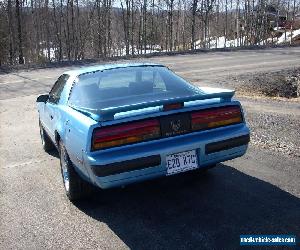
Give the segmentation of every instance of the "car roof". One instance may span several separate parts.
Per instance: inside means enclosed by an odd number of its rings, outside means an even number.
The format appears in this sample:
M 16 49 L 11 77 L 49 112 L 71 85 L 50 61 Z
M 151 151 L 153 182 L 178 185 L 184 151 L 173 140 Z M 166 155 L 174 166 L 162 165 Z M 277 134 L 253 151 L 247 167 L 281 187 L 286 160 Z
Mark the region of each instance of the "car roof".
M 92 66 L 86 67 L 82 67 L 77 69 L 71 70 L 64 72 L 64 74 L 67 74 L 71 76 L 76 76 L 87 73 L 93 72 L 106 70 L 119 68 L 136 67 L 152 66 L 165 67 L 164 65 L 153 63 L 115 63 L 113 64 L 105 64 Z

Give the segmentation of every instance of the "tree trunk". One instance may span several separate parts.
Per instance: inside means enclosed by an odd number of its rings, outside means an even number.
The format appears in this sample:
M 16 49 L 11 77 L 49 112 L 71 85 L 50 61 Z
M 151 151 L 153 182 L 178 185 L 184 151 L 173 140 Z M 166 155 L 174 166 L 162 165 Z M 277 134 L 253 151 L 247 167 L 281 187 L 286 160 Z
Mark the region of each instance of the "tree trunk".
M 16 8 L 17 24 L 18 32 L 19 48 L 19 64 L 24 64 L 23 47 L 22 33 L 21 20 L 21 15 L 20 4 L 19 0 L 16 0 Z
M 15 59 L 14 44 L 15 39 L 13 30 L 13 26 L 12 9 L 12 5 L 11 0 L 8 0 L 8 17 L 9 35 L 9 62 L 11 65 L 13 64 Z
M 192 34 L 191 49 L 195 49 L 195 33 L 196 17 L 196 13 L 198 6 L 198 0 L 194 0 L 193 2 L 192 9 Z
M 144 50 L 144 54 L 146 54 L 147 46 L 147 0 L 144 0 L 143 9 L 143 40 Z
M 61 61 L 62 59 L 62 49 L 61 32 L 61 27 L 58 27 L 62 24 L 59 25 L 57 20 L 60 19 L 57 16 L 56 9 L 55 0 L 52 0 L 53 13 L 55 28 L 56 38 L 57 42 L 56 43 L 58 46 L 58 61 Z

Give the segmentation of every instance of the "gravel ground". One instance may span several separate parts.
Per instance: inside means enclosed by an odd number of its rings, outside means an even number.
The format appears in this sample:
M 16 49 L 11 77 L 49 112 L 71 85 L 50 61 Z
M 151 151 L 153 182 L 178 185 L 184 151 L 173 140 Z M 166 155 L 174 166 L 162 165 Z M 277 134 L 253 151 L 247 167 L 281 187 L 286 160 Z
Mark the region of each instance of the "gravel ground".
M 262 147 L 271 150 L 295 157 L 300 157 L 300 140 L 299 142 L 300 134 L 300 122 L 299 117 L 295 117 L 289 114 L 283 115 L 272 114 L 250 113 L 247 120 L 252 131 L 251 138 L 251 143 Z
M 246 113 L 246 118 L 251 130 L 251 145 L 266 150 L 284 154 L 299 159 L 300 155 L 300 99 L 299 95 L 300 89 L 300 68 L 294 69 L 285 69 L 277 71 L 253 72 L 250 74 L 244 74 L 231 76 L 216 80 L 211 86 L 236 89 L 236 97 L 241 100 Z M 195 84 L 201 86 L 202 82 L 194 81 Z
M 236 89 L 238 97 L 246 103 L 247 120 L 251 129 L 251 144 L 265 149 L 283 153 L 292 157 L 300 158 L 300 118 L 299 114 L 300 106 L 300 67 L 293 69 L 288 69 L 272 72 L 258 72 L 250 74 L 244 74 L 224 79 L 220 82 L 220 86 Z M 281 108 L 285 106 L 288 111 L 280 112 Z M 260 102 L 260 108 L 256 105 Z M 265 98 L 267 97 L 278 97 L 276 98 Z

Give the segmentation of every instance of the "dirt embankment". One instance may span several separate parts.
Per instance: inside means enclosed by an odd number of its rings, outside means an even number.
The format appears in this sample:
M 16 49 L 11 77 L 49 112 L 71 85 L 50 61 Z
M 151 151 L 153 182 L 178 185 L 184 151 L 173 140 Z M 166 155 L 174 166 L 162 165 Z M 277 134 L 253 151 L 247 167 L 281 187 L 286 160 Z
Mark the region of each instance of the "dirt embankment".
M 275 72 L 269 72 L 253 74 L 248 74 L 236 76 L 229 79 L 231 87 L 235 88 L 238 93 L 248 95 L 259 95 L 271 97 L 276 97 L 295 98 L 300 97 L 300 68 L 296 68 L 294 69 L 277 71 Z

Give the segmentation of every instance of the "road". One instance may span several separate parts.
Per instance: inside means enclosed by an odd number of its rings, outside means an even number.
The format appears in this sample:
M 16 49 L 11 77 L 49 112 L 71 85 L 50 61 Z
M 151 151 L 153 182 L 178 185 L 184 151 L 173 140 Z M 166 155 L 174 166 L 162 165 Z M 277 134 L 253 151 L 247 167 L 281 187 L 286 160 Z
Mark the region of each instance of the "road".
M 212 84 L 218 81 L 222 81 L 225 77 L 237 75 L 243 73 L 252 73 L 264 71 L 274 71 L 285 68 L 300 67 L 300 47 L 292 47 L 290 48 L 278 48 L 259 50 L 247 50 L 228 52 L 213 52 L 193 54 L 170 56 L 154 57 L 147 59 L 135 59 L 135 61 L 143 61 L 160 63 L 166 65 L 186 79 L 195 82 L 202 82 L 205 84 Z M 43 92 L 49 89 L 60 74 L 67 70 L 75 67 L 61 67 L 63 68 L 41 69 L 24 71 L 1 75 L 0 80 L 0 100 L 21 96 L 26 96 Z
M 295 234 L 300 237 L 300 167 L 299 149 L 300 106 L 299 102 L 257 99 L 239 96 L 245 108 L 253 136 L 253 140 L 246 155 L 238 159 L 222 163 L 205 175 L 200 176 L 189 173 L 138 184 L 119 189 L 100 191 L 88 200 L 74 204 L 69 202 L 64 194 L 57 153 L 47 154 L 42 151 L 38 128 L 38 116 L 35 106 L 36 94 L 47 92 L 55 79 L 68 67 L 15 72 L 0 75 L 0 249 L 175 249 L 239 249 L 239 234 Z M 254 73 L 300 66 L 300 47 L 259 50 L 204 53 L 188 55 L 154 57 L 146 60 L 165 64 L 187 79 L 197 84 L 217 86 L 225 77 L 245 73 Z

